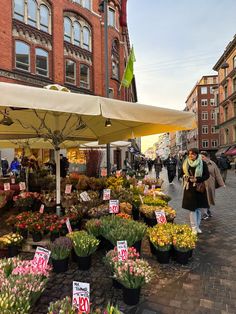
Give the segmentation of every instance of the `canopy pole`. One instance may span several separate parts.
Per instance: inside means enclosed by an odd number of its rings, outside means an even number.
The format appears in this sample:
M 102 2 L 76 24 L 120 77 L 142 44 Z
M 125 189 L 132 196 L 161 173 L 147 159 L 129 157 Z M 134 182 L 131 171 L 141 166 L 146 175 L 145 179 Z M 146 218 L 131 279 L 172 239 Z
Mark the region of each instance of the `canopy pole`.
M 59 217 L 61 213 L 61 194 L 60 177 L 60 150 L 57 146 L 57 148 L 55 148 L 55 154 L 56 172 L 56 213 Z

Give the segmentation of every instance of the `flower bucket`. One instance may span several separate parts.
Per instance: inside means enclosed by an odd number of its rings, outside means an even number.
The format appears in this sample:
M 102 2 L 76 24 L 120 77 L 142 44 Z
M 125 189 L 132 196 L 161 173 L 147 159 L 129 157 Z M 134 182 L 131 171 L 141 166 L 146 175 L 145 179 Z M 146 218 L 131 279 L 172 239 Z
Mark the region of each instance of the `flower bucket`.
M 152 242 L 149 240 L 150 248 L 151 253 L 154 255 L 156 255 L 156 249 Z
M 26 229 L 19 229 L 19 234 L 25 239 L 27 239 L 28 235 L 28 230 Z
M 122 289 L 123 287 L 123 285 L 114 278 L 112 278 L 112 283 L 114 288 L 118 289 Z
M 14 257 L 18 255 L 19 253 L 19 247 L 15 245 L 12 245 L 8 246 L 8 257 Z
M 134 305 L 138 304 L 140 297 L 140 293 L 141 289 L 140 287 L 138 288 L 131 289 L 129 288 L 123 287 L 123 300 L 125 304 L 130 305 Z
M 40 242 L 42 239 L 42 234 L 39 232 L 33 232 L 32 234 L 33 242 Z
M 161 264 L 165 264 L 169 263 L 171 254 L 171 250 L 165 250 L 167 251 L 163 250 L 163 251 L 155 249 L 156 250 L 155 254 L 158 262 Z
M 68 265 L 69 259 L 67 256 L 67 258 L 60 260 L 56 260 L 52 258 L 53 269 L 55 273 L 62 273 L 67 271 L 68 269 Z
M 156 225 L 157 223 L 157 222 L 156 218 L 149 218 L 145 216 L 144 217 L 144 221 L 148 226 L 152 227 Z
M 180 251 L 179 251 L 175 249 L 176 261 L 176 262 L 180 264 L 185 265 L 188 263 L 189 259 L 189 251 L 184 252 Z
M 138 221 L 139 219 L 139 208 L 138 208 L 134 206 L 133 205 L 132 212 L 133 220 Z
M 60 235 L 59 232 L 54 232 L 50 233 L 50 241 L 53 242 L 58 238 L 59 238 Z
M 134 247 L 139 254 L 141 253 L 141 247 L 142 241 L 141 240 L 136 242 L 131 246 Z
M 77 263 L 79 270 L 89 270 L 91 266 L 91 255 L 83 257 L 79 256 L 76 256 Z

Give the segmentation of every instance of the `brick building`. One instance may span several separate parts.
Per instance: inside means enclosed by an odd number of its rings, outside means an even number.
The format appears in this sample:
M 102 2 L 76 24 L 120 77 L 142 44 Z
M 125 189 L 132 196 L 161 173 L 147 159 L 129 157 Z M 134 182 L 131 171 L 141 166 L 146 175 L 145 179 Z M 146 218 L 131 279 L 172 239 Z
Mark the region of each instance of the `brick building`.
M 217 86 L 218 79 L 217 75 L 211 75 L 209 76 L 203 76 L 200 80 L 194 87 L 187 98 L 186 102 L 186 106 L 185 110 L 188 111 L 194 112 L 196 116 L 197 128 L 190 131 L 186 132 L 187 142 L 187 149 L 195 147 L 199 148 L 199 150 L 207 150 L 213 157 L 218 149 L 219 143 L 219 135 L 217 130 L 215 126 L 216 124 L 216 104 L 215 99 L 214 90 Z
M 54 83 L 66 86 L 74 92 L 98 95 L 105 95 L 104 39 L 104 14 L 99 11 L 100 0 L 9 0 L 0 2 L 0 81 L 37 86 L 43 86 Z M 130 49 L 128 32 L 126 20 L 126 0 L 113 0 L 108 2 L 108 48 L 109 70 L 109 97 L 136 102 L 135 80 L 129 89 L 118 90 Z
M 229 43 L 224 52 L 217 62 L 213 68 L 216 71 L 218 71 L 218 83 L 219 83 L 217 92 L 219 105 L 218 123 L 220 138 L 220 149 L 217 154 L 224 152 L 231 156 L 236 156 L 236 34 L 230 43 Z

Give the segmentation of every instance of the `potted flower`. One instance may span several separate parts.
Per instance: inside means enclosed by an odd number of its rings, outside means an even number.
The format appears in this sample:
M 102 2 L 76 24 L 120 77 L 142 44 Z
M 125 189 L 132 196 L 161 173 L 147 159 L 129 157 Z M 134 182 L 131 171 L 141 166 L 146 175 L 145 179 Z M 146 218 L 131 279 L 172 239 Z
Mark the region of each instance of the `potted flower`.
M 150 282 L 154 275 L 153 269 L 149 266 L 148 262 L 142 259 L 138 259 L 134 260 L 129 259 L 119 263 L 115 263 L 114 268 L 114 278 L 118 281 L 123 285 L 123 301 L 128 305 L 134 305 L 139 302 L 140 294 L 141 287 L 145 284 Z
M 52 263 L 53 265 L 53 270 L 57 273 L 61 273 L 67 271 L 68 269 L 69 256 L 72 248 L 72 240 L 67 237 L 58 237 L 50 246 Z
M 28 224 L 28 230 L 32 235 L 33 241 L 36 242 L 40 242 L 42 240 L 44 229 L 45 231 L 45 224 L 43 220 L 39 218 L 40 219 L 36 219 L 36 217 L 32 218 L 29 218 L 27 222 Z
M 141 200 L 139 194 L 135 194 L 134 196 L 133 194 L 132 204 L 133 208 L 132 206 L 132 211 L 133 219 L 135 220 L 139 220 L 139 208 L 141 204 Z
M 77 231 L 75 232 L 69 233 L 67 236 L 72 240 L 73 244 L 73 246 L 76 256 L 79 269 L 83 270 L 87 270 L 90 268 L 91 264 L 91 257 L 92 255 L 96 250 L 99 244 L 99 240 L 97 240 L 94 236 L 89 234 L 85 231 Z
M 50 303 L 48 310 L 48 314 L 62 313 L 63 314 L 76 314 L 78 313 L 78 309 L 77 309 L 72 305 L 72 301 L 70 297 L 66 296 L 64 299 L 53 302 Z
M 63 225 L 61 220 L 57 219 L 59 220 L 52 222 L 51 223 L 46 225 L 45 229 L 50 232 L 50 238 L 51 242 L 55 241 L 60 236 L 60 232 L 62 228 Z M 63 222 L 64 224 L 64 221 Z
M 168 206 L 164 207 L 163 209 L 165 213 L 167 222 L 169 222 L 173 223 L 174 220 L 176 216 L 176 212 L 172 207 Z
M 13 257 L 17 255 L 18 255 L 19 251 L 19 247 L 20 247 L 23 241 L 23 237 L 20 234 L 11 232 L 11 233 L 5 235 L 1 237 L 0 238 L 0 246 L 4 246 L 8 248 L 8 257 Z
M 28 210 L 32 210 L 31 209 L 33 205 L 35 200 L 34 193 L 28 192 L 23 192 L 13 197 L 14 205 L 14 207 L 18 208 L 20 211 L 24 210 L 24 211 Z

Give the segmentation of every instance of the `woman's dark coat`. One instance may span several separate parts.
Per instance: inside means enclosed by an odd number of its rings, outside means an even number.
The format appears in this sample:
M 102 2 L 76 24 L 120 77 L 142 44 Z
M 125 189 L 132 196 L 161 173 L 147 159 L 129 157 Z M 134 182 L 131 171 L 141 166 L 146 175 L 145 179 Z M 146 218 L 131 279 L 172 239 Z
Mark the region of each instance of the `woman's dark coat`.
M 196 186 L 193 186 L 193 182 L 189 182 L 189 186 L 188 190 L 184 189 L 182 208 L 192 211 L 194 211 L 198 208 L 209 208 L 208 200 L 207 199 L 207 195 L 206 190 L 204 193 L 198 192 L 196 190 Z M 202 177 L 196 177 L 198 183 L 206 181 L 209 177 L 209 173 L 207 165 L 203 160 L 203 172 Z M 195 169 L 197 168 L 189 167 L 189 173 L 193 175 L 195 174 Z

